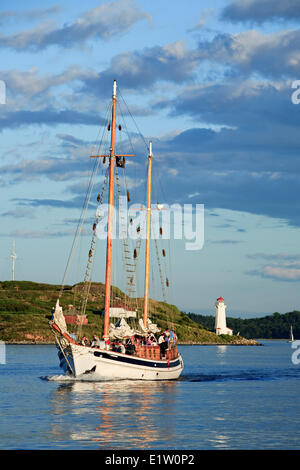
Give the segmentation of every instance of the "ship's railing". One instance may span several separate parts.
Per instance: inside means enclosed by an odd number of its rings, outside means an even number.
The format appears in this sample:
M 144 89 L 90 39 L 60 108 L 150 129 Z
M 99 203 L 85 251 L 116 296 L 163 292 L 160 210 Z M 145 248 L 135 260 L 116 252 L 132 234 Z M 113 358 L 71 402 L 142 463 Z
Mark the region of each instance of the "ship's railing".
M 143 358 L 150 359 L 159 360 L 160 358 L 160 347 L 155 345 L 136 345 L 136 356 Z
M 171 349 L 166 351 L 166 357 L 168 360 L 172 360 L 177 358 L 178 357 L 178 353 L 177 346 L 175 346 Z
M 147 359 L 151 359 L 158 360 L 162 359 L 161 356 L 161 351 L 159 346 L 153 345 L 136 345 L 136 356 Z M 167 360 L 172 360 L 178 357 L 178 353 L 177 346 L 176 346 L 171 349 L 167 350 L 166 351 L 165 356 Z

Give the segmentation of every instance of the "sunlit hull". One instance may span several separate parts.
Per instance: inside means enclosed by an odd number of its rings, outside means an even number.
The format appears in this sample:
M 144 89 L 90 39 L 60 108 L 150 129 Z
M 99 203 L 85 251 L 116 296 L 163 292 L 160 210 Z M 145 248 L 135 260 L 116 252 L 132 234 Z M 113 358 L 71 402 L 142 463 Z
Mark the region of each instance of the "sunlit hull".
M 69 344 L 63 351 L 59 350 L 60 366 L 66 371 L 77 377 L 86 374 L 93 373 L 101 379 L 122 379 L 145 380 L 171 380 L 178 379 L 183 369 L 183 362 L 180 354 L 176 359 L 170 360 L 152 360 L 115 352 L 92 348 L 75 344 Z

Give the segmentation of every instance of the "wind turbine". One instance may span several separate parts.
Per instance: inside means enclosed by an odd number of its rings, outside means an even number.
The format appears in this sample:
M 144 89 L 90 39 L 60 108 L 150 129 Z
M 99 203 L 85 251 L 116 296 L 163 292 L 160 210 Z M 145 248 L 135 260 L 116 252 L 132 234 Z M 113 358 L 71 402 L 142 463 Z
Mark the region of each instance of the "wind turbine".
M 12 252 L 11 256 L 12 262 L 12 279 L 14 282 L 15 278 L 15 263 L 17 256 L 15 252 L 15 242 L 13 239 Z

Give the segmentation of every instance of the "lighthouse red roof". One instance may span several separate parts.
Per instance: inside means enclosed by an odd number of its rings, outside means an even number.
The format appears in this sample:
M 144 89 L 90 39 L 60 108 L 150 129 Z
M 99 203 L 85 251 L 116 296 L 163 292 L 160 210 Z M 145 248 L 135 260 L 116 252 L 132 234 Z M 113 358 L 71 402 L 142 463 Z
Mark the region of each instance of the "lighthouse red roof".
M 224 298 L 222 296 L 218 298 L 217 301 L 224 301 Z

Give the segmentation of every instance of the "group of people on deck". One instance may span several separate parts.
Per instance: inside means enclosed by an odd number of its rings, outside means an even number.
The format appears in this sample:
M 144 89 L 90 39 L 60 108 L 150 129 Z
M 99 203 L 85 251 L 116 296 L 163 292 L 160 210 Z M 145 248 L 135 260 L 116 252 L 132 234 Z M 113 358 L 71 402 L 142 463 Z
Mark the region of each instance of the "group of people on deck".
M 159 338 L 158 339 L 158 344 L 160 347 L 161 352 L 161 356 L 164 357 L 168 349 L 173 349 L 171 348 L 175 346 L 177 340 L 177 336 L 174 330 L 169 330 L 167 327 L 166 330 L 160 334 Z
M 87 337 L 83 336 L 81 343 L 82 345 L 91 347 L 96 348 L 104 349 L 131 355 L 135 354 L 136 350 L 136 346 L 142 345 L 153 346 L 160 346 L 161 357 L 165 357 L 167 350 L 172 349 L 175 345 L 177 340 L 177 336 L 174 330 L 170 330 L 167 328 L 159 334 L 157 339 L 154 334 L 150 333 L 147 337 L 137 335 L 133 335 L 125 340 L 112 342 L 108 341 L 100 340 L 98 336 L 94 335 L 91 342 Z

